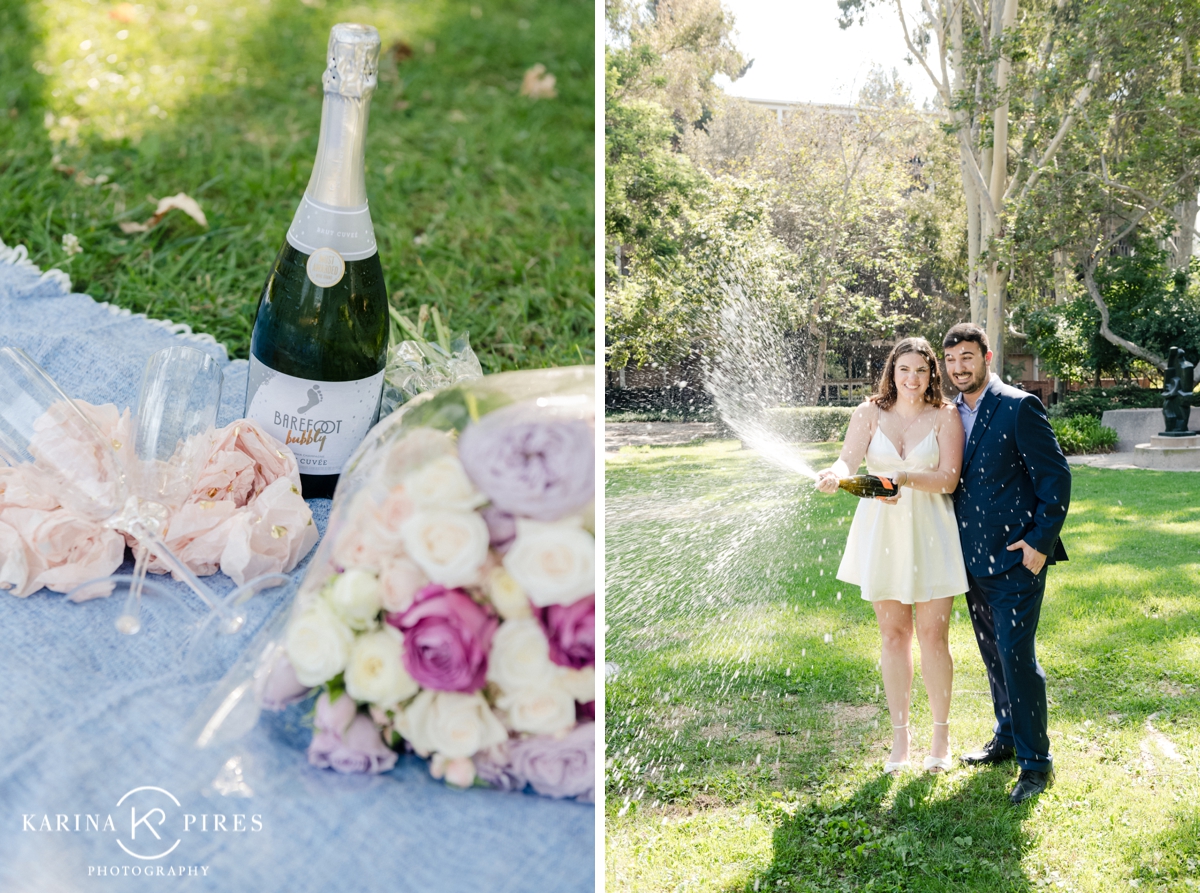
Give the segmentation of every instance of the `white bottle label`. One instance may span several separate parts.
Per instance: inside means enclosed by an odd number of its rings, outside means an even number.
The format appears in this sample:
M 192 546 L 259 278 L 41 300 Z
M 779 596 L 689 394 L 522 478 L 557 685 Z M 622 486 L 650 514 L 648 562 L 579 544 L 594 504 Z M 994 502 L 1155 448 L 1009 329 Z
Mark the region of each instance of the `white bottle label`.
M 307 475 L 329 475 L 340 474 L 349 458 L 378 418 L 384 372 L 368 378 L 351 381 L 329 382 L 298 378 L 271 369 L 252 355 L 249 362 L 246 414 L 292 450 L 297 459 L 300 473 Z

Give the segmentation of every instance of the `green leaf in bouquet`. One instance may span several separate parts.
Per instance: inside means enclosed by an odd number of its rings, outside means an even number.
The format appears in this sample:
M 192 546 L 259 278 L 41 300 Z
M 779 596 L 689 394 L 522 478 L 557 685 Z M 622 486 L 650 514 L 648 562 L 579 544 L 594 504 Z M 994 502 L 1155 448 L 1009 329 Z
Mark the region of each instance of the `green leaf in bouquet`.
M 325 686 L 331 703 L 337 701 L 339 697 L 345 694 L 345 690 L 344 673 L 340 673 L 328 681 Z

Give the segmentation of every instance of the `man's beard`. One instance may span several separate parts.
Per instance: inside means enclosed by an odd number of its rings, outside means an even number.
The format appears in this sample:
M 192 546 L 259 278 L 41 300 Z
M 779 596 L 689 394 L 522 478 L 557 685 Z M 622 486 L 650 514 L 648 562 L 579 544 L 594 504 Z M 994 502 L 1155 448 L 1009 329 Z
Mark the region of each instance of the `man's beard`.
M 958 384 L 957 380 L 954 383 L 956 388 L 963 393 L 972 393 L 978 390 L 988 380 L 989 372 L 988 366 L 984 365 L 983 369 L 971 378 L 971 379 L 965 386 Z

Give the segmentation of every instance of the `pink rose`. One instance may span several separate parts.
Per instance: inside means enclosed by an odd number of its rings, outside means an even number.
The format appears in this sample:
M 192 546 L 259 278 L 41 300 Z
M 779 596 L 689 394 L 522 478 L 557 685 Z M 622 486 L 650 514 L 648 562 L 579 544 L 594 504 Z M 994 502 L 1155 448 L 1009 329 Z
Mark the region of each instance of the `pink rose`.
M 59 592 L 66 592 L 86 581 L 112 574 L 124 561 L 125 543 L 122 535 L 65 510 L 50 512 L 31 532 L 29 539 L 32 550 L 38 554 L 47 567 L 37 575 L 36 584 Z
M 198 576 L 211 575 L 219 569 L 221 553 L 230 537 L 232 521 L 239 511 L 233 501 L 205 501 L 187 502 L 171 515 L 164 540 L 168 548 Z M 168 567 L 155 557 L 148 565 L 149 572 L 161 574 L 169 573 Z M 126 536 L 137 557 L 143 548 L 132 536 Z
M 485 687 L 488 649 L 500 621 L 477 604 L 463 591 L 434 584 L 423 589 L 409 608 L 400 614 L 389 613 L 386 621 L 404 633 L 404 664 L 410 675 L 423 687 L 442 691 L 475 692 Z
M 240 508 L 278 480 L 285 478 L 299 488 L 300 483 L 298 467 L 294 454 L 251 420 L 242 419 L 232 423 L 216 433 L 210 458 L 204 467 L 193 491 L 192 500 L 232 499 Z
M 212 454 L 202 471 L 193 489 L 192 498 L 210 501 L 227 501 L 238 507 L 244 506 L 255 494 L 256 469 L 254 460 L 247 454 L 231 450 L 222 450 Z
M 526 779 L 537 792 L 545 796 L 560 798 L 573 797 L 588 801 L 594 800 L 595 774 L 595 723 L 585 723 L 577 726 L 560 736 L 542 735 L 515 741 L 510 744 L 511 762 L 509 769 L 516 777 Z
M 56 482 L 48 473 L 29 463 L 15 466 L 0 466 L 0 513 L 7 507 L 31 508 L 46 511 L 51 511 L 61 506 L 56 492 Z
M 549 642 L 550 658 L 555 664 L 573 669 L 594 665 L 595 659 L 595 598 L 594 593 L 567 605 L 551 605 L 537 610 L 536 615 Z
M 319 768 L 331 768 L 343 774 L 376 774 L 388 771 L 395 765 L 398 755 L 384 744 L 377 728 L 369 716 L 358 714 L 355 702 L 345 693 L 331 704 L 327 691 L 318 698 L 315 723 L 317 730 L 307 751 L 309 763 Z
M 42 586 L 35 581 L 45 564 L 32 552 L 16 528 L 0 519 L 0 590 L 5 590 L 18 597 L 26 597 Z
M 423 571 L 413 562 L 405 557 L 392 560 L 385 565 L 381 573 L 380 580 L 383 588 L 382 605 L 385 611 L 396 613 L 402 612 L 411 606 L 418 592 L 426 586 L 429 582 Z
M 273 482 L 228 525 L 229 536 L 220 554 L 220 569 L 239 585 L 262 574 L 291 571 L 315 544 L 318 538 L 317 528 L 312 520 L 311 511 L 289 479 L 281 478 Z

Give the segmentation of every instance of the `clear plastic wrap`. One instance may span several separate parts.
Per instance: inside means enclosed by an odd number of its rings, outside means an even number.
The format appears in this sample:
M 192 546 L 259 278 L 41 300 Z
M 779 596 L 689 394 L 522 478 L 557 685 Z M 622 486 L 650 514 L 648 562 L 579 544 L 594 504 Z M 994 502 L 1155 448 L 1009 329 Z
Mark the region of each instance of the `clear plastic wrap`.
M 595 384 L 593 367 L 502 373 L 422 394 L 379 423 L 351 459 L 338 484 L 327 531 L 287 616 L 268 626 L 199 710 L 188 732 L 193 745 L 209 751 L 223 768 L 238 760 L 238 741 L 259 722 L 261 712 L 318 696 L 308 718 L 315 732 L 307 749 L 309 764 L 347 774 L 377 774 L 390 769 L 404 748 L 429 759 L 430 773 L 462 788 L 476 784 L 586 800 L 594 798 Z

